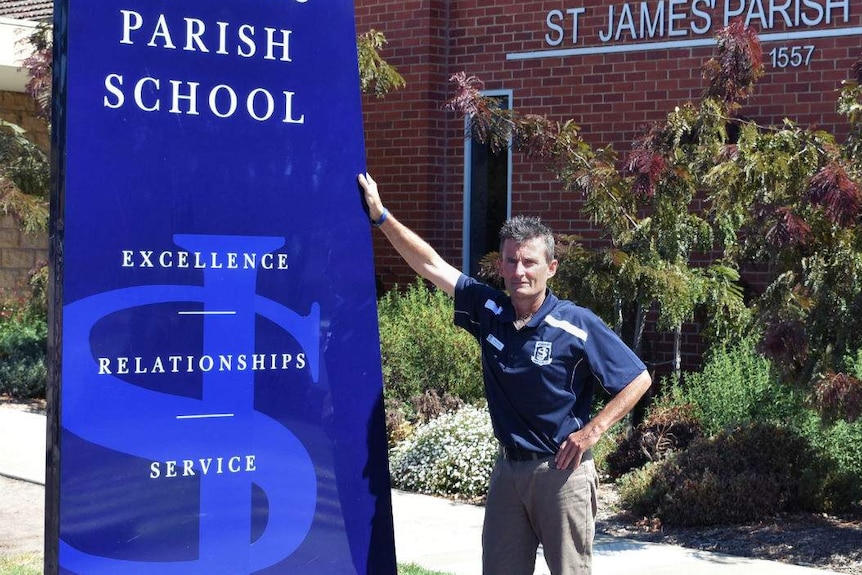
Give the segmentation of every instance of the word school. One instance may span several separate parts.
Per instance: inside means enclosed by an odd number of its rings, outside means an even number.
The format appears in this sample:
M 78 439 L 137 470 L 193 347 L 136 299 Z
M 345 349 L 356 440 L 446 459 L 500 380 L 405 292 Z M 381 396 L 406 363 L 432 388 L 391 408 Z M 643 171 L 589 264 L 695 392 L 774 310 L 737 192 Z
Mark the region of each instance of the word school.
M 222 119 L 244 117 L 259 122 L 275 120 L 285 124 L 305 124 L 305 114 L 296 113 L 294 99 L 297 91 L 261 86 L 239 89 L 225 83 L 213 82 L 207 83 L 192 79 L 167 78 L 149 74 L 142 76 L 113 72 L 105 75 L 102 104 L 105 109 L 117 110 L 130 105 L 140 111 L 148 113 L 166 113 Z M 236 24 L 224 21 L 208 22 L 196 17 L 170 18 L 163 13 L 148 21 L 140 12 L 121 8 L 118 13 L 120 18 L 120 31 L 118 43 L 123 50 L 157 49 L 237 59 L 241 62 L 256 58 L 282 65 L 289 65 L 294 61 L 291 49 L 293 45 L 293 31 L 287 28 L 246 23 Z

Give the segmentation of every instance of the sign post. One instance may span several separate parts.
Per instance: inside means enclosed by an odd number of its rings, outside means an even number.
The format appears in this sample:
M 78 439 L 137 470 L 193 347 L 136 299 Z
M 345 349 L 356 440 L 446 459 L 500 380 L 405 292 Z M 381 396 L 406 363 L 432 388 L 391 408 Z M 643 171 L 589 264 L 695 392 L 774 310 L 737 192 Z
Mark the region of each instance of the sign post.
M 53 299 L 53 356 L 47 489 L 46 573 L 78 574 L 395 574 L 395 567 L 370 234 L 355 180 L 364 163 L 353 3 L 339 0 L 123 0 L 64 0 L 55 16 L 55 190 L 52 227 Z

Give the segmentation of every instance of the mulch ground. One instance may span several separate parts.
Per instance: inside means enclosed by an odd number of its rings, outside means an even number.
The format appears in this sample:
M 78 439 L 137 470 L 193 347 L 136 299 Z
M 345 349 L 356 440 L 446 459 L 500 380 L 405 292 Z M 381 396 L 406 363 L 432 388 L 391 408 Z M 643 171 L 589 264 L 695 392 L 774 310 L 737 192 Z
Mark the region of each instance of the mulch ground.
M 790 514 L 777 516 L 761 522 L 743 525 L 691 528 L 664 526 L 658 522 L 636 517 L 619 510 L 614 486 L 603 485 L 600 491 L 600 507 L 597 530 L 610 535 L 649 542 L 674 544 L 689 548 L 752 558 L 778 561 L 854 575 L 862 575 L 862 512 L 852 516 L 841 517 L 822 514 Z

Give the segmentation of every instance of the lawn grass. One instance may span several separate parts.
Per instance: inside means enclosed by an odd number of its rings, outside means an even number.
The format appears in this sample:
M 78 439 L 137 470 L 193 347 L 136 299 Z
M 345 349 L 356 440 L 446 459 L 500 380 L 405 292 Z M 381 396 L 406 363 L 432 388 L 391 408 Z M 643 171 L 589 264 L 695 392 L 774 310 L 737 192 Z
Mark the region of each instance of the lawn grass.
M 43 571 L 43 559 L 41 553 L 30 553 L 26 554 L 6 555 L 0 555 L 0 575 L 42 575 Z
M 431 571 L 423 568 L 415 564 L 398 564 L 398 575 L 451 575 L 449 574 L 435 571 Z

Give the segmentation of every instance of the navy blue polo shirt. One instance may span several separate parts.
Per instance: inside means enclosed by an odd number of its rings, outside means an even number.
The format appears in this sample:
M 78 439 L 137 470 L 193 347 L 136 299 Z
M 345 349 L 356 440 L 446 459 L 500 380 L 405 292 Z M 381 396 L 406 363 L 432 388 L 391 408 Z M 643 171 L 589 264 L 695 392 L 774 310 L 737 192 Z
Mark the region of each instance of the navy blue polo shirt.
M 502 444 L 552 454 L 557 452 L 560 444 L 571 433 L 583 427 L 590 417 L 594 387 L 597 382 L 612 395 L 616 394 L 646 369 L 643 363 L 598 316 L 589 310 L 558 298 L 548 291 L 540 309 L 520 331 L 514 329 L 515 312 L 508 294 L 462 274 L 455 287 L 455 324 L 472 333 L 481 344 L 483 375 L 491 421 L 497 438 Z

